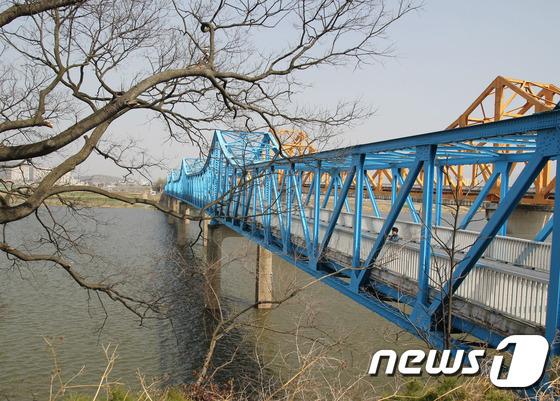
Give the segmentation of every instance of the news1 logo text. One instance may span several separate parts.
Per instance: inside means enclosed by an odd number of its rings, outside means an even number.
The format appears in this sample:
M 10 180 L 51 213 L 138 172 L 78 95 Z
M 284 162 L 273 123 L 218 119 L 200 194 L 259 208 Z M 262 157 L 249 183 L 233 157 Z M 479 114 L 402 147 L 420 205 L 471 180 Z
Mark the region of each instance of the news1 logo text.
M 425 351 L 416 349 L 406 350 L 399 358 L 395 350 L 379 350 L 372 357 L 368 373 L 374 376 L 379 374 L 379 368 L 383 359 L 387 361 L 385 375 L 394 375 L 396 369 L 404 376 L 413 376 L 422 374 L 423 370 L 430 375 L 454 375 L 459 373 L 463 375 L 474 375 L 479 373 L 481 369 L 481 363 L 486 357 L 486 349 L 474 349 L 467 353 L 461 349 L 456 351 L 455 359 L 450 366 L 451 350 L 445 350 L 441 351 L 433 350 L 428 351 L 427 356 Z M 508 369 L 504 372 L 504 356 L 495 354 L 490 360 L 491 364 L 489 378 L 496 387 L 505 388 L 526 388 L 535 384 L 543 375 L 546 365 L 549 352 L 549 343 L 544 337 L 537 335 L 513 335 L 502 340 L 496 349 L 498 352 L 514 345 L 514 349 Z

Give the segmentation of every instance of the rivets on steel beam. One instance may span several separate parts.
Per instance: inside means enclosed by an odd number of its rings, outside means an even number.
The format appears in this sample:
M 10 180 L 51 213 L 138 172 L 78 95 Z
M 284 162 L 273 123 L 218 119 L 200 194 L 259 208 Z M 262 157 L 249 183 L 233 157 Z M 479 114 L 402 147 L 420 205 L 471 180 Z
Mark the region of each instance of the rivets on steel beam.
M 548 129 L 537 132 L 537 151 L 542 155 L 551 157 L 560 155 L 560 130 L 557 128 L 553 129 Z

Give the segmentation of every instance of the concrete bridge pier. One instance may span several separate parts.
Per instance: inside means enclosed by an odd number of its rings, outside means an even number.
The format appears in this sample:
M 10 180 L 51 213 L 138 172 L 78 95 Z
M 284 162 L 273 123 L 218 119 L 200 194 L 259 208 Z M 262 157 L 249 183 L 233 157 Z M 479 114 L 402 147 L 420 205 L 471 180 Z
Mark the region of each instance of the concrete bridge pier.
M 205 291 L 205 308 L 214 311 L 220 309 L 221 283 L 221 252 L 223 235 L 223 231 L 221 226 L 217 224 L 205 224 L 206 231 L 205 238 L 206 242 L 205 246 L 207 266 L 205 276 L 206 280 Z
M 179 206 L 179 200 L 176 199 L 172 197 L 168 197 L 167 203 L 167 207 L 172 210 L 176 212 L 178 211 Z M 174 222 L 174 218 L 170 213 L 168 216 L 168 222 L 169 224 L 173 224 Z
M 186 203 L 180 202 L 179 207 L 179 212 L 184 218 L 177 220 L 177 227 L 178 245 L 182 246 L 186 245 L 187 241 L 187 230 L 190 224 L 190 221 L 188 217 L 190 214 L 190 209 Z
M 258 309 L 270 309 L 272 306 L 271 301 L 273 300 L 272 293 L 272 279 L 273 275 L 272 268 L 272 253 L 259 245 L 257 246 L 256 275 L 256 301 Z
M 166 198 L 166 202 L 165 205 L 168 209 L 172 209 L 173 199 L 173 198 L 169 196 Z M 168 219 L 168 224 L 170 224 L 171 225 L 173 221 L 171 215 L 167 215 Z
M 203 246 L 205 249 L 208 245 L 208 238 L 209 232 L 208 228 L 210 224 L 210 220 L 206 219 L 202 220 L 203 231 L 202 236 L 203 242 Z

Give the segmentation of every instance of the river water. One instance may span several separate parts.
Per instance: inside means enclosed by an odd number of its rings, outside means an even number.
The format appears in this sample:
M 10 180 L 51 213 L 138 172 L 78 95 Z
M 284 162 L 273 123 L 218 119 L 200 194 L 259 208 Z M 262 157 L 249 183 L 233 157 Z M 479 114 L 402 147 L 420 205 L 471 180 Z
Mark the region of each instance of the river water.
M 90 385 L 99 383 L 107 364 L 105 350 L 119 354 L 108 379 L 139 389 L 141 375 L 149 382 L 154 378 L 170 385 L 192 382 L 208 348 L 208 334 L 216 324 L 205 310 L 199 259 L 203 254 L 200 240 L 183 252 L 177 252 L 175 227 L 169 224 L 165 215 L 154 210 L 126 208 L 102 208 L 85 210 L 97 220 L 70 217 L 62 208 L 53 212 L 79 235 L 82 228 L 93 236 L 83 237 L 81 252 L 68 251 L 74 267 L 88 278 L 121 283 L 118 288 L 157 302 L 170 318 L 166 319 L 142 319 L 105 296 L 83 290 L 60 268 L 51 264 L 36 263 L 25 266 L 14 266 L 3 254 L 0 262 L 0 396 L 6 399 L 47 399 L 55 361 L 47 346 L 47 340 L 55 347 L 56 365 L 65 383 L 78 374 L 68 385 Z M 369 361 L 376 349 L 399 349 L 423 346 L 420 342 L 400 332 L 396 327 L 323 284 L 318 283 L 302 291 L 283 305 L 269 312 L 251 309 L 240 321 L 244 323 L 218 342 L 214 366 L 227 365 L 216 374 L 217 383 L 233 378 L 240 387 L 250 384 L 254 387 L 278 386 L 277 379 L 286 381 L 311 360 L 316 362 L 293 382 L 308 380 L 326 393 L 334 391 L 328 387 L 346 386 L 364 375 L 363 387 L 355 386 L 359 399 L 381 394 L 389 379 L 366 377 Z M 230 314 L 254 302 L 255 245 L 240 237 L 228 237 L 224 231 L 222 282 L 222 299 L 225 311 Z M 273 262 L 275 296 L 279 297 L 310 282 L 312 278 L 275 256 Z M 38 241 L 38 225 L 32 218 L 13 225 L 7 233 L 15 245 L 23 239 Z M 189 237 L 194 242 L 199 232 L 198 223 L 190 223 Z

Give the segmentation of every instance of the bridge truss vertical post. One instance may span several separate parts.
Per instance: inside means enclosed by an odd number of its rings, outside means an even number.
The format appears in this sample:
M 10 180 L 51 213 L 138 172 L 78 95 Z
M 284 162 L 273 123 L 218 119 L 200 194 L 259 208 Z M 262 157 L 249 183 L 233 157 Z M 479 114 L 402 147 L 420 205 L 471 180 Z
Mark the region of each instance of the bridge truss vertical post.
M 229 164 L 227 164 L 226 175 L 227 173 L 226 182 L 224 188 L 224 194 L 227 194 L 227 201 L 225 202 L 225 206 L 222 210 L 225 217 L 228 221 L 232 221 L 231 216 L 231 207 L 235 201 L 235 169 Z
M 283 246 L 283 250 L 286 254 L 290 254 L 292 251 L 292 242 L 291 233 L 292 215 L 293 193 L 293 183 L 292 179 L 294 172 L 294 164 L 290 162 L 289 168 L 285 172 L 284 182 L 286 183 L 285 188 L 286 215 L 286 236 L 284 240 Z
M 294 189 L 295 198 L 297 203 L 297 206 L 303 229 L 304 238 L 306 246 L 309 247 L 311 244 L 308 221 L 306 216 L 302 193 L 302 185 L 301 174 L 294 173 L 292 176 L 292 182 Z M 307 249 L 308 254 L 313 250 Z
M 391 197 L 391 205 L 392 207 L 395 203 L 397 198 L 398 188 L 398 182 L 399 182 L 398 178 L 400 175 L 400 168 L 393 167 L 391 170 L 392 172 L 392 179 L 391 186 L 392 184 Z
M 268 166 L 264 171 L 264 208 L 265 208 L 263 220 L 264 222 L 264 237 L 265 243 L 270 245 L 272 238 L 272 232 L 271 227 L 273 206 L 272 187 L 274 186 L 277 191 L 277 183 L 272 179 L 275 175 L 273 166 Z
M 546 328 L 545 336 L 552 347 L 551 352 L 554 357 L 560 355 L 560 345 L 557 340 L 558 332 L 560 329 L 560 234 L 560 218 L 554 218 L 556 215 L 560 216 L 560 197 L 555 197 L 554 206 L 553 227 L 553 232 L 557 234 L 553 236 L 552 241 L 550 270 L 548 296 L 547 303 Z M 556 177 L 560 177 L 560 161 L 556 160 Z
M 365 154 L 361 154 L 354 158 L 353 163 L 356 167 L 355 190 L 354 224 L 353 245 L 353 255 L 352 264 L 353 276 L 359 270 L 361 262 L 361 249 L 362 227 L 363 203 L 364 175 Z
M 430 265 L 432 249 L 431 247 L 432 231 L 433 201 L 435 158 L 437 146 L 433 146 L 417 148 L 417 153 L 420 154 L 423 160 L 424 180 L 423 193 L 421 230 L 420 247 L 418 273 L 418 293 L 415 308 L 421 308 L 423 311 L 427 307 L 430 281 Z
M 436 198 L 435 207 L 434 226 L 441 226 L 442 214 L 443 192 L 443 183 L 444 177 L 443 166 L 436 166 L 435 171 L 436 169 Z
M 252 201 L 248 201 L 253 203 L 252 217 L 249 217 L 251 222 L 252 229 L 251 230 L 253 234 L 256 232 L 257 223 L 257 219 L 259 215 L 258 206 L 257 204 L 258 200 L 258 194 L 259 190 L 258 185 L 258 178 L 260 173 L 258 169 L 254 169 L 252 173 L 251 180 Z
M 509 190 L 510 179 L 510 175 L 512 163 L 508 162 L 502 162 L 497 164 L 495 168 L 499 168 L 501 173 L 500 190 L 500 199 L 504 199 L 507 194 Z M 507 219 L 500 229 L 498 234 L 504 236 L 507 234 Z
M 242 179 L 242 176 L 238 168 L 233 168 L 232 183 L 231 187 L 233 192 L 232 196 L 233 200 L 233 204 L 231 209 L 229 205 L 227 210 L 228 215 L 232 216 L 232 220 L 233 225 L 240 225 L 240 220 L 233 218 L 239 216 L 239 209 L 241 205 L 242 193 L 240 186 L 239 186 Z
M 228 190 L 227 188 L 229 184 L 229 164 L 222 162 L 221 164 L 222 168 L 222 172 L 220 180 L 219 193 L 219 202 L 217 211 L 217 215 L 222 216 L 224 215 L 225 205 L 227 201 L 228 196 Z
M 212 181 L 215 182 L 211 185 L 212 191 L 212 195 L 210 213 L 215 216 L 218 213 L 220 200 L 219 197 L 220 197 L 221 181 L 223 180 L 222 163 L 221 157 L 222 153 L 218 149 L 214 150 L 213 165 L 213 169 L 214 176 Z
M 243 206 L 240 218 L 242 219 L 241 223 L 241 227 L 244 228 L 249 222 L 249 216 L 250 204 L 253 197 L 253 190 L 252 177 L 248 178 L 249 173 L 243 170 L 240 184 L 240 188 L 242 201 L 241 201 Z
M 313 216 L 313 221 L 312 248 L 311 252 L 310 259 L 311 268 L 315 270 L 319 269 L 319 260 L 321 256 L 319 248 L 319 239 L 320 217 L 320 206 L 321 184 L 321 160 L 317 160 L 316 163 L 313 182 L 314 182 L 314 193 Z

